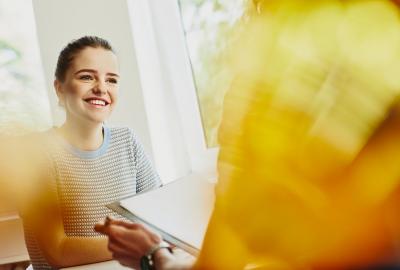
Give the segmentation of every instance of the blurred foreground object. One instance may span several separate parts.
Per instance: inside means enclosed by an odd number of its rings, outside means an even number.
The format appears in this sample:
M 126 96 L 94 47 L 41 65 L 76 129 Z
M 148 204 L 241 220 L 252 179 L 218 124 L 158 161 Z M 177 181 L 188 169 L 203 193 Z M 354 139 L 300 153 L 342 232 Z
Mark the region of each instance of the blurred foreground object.
M 49 169 L 49 161 L 43 154 L 42 146 L 50 142 L 45 142 L 38 136 L 33 133 L 19 136 L 0 136 L 0 203 L 5 203 L 6 205 L 21 209 L 21 207 L 27 207 L 26 203 L 33 197 L 40 193 L 46 179 L 44 177 Z
M 243 22 L 237 47 L 232 50 L 230 65 L 237 77 L 226 97 L 223 119 L 220 131 L 219 182 L 216 208 L 207 233 L 203 250 L 197 265 L 198 269 L 240 269 L 250 262 L 255 262 L 264 269 L 357 269 L 382 264 L 399 263 L 400 225 L 400 113 L 397 107 L 400 87 L 400 24 L 398 7 L 392 1 L 346 1 L 266 0 L 252 2 L 248 17 Z

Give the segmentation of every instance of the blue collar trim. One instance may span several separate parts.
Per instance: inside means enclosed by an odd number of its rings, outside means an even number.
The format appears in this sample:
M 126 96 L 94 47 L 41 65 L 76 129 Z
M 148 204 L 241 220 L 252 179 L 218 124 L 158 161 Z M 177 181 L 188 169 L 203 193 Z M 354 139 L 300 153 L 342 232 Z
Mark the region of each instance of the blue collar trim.
M 108 149 L 110 141 L 110 130 L 108 127 L 104 126 L 103 127 L 104 136 L 102 145 L 97 149 L 96 150 L 92 150 L 86 151 L 88 150 L 82 150 L 72 145 L 63 138 L 61 136 L 57 136 L 61 139 L 62 143 L 67 150 L 76 156 L 83 159 L 94 159 L 100 157 L 106 153 Z

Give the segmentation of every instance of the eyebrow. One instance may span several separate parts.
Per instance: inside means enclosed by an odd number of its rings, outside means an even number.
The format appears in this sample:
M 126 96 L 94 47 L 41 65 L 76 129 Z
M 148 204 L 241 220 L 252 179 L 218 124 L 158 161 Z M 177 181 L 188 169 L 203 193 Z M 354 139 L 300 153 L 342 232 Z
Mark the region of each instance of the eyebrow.
M 73 74 L 75 75 L 83 72 L 96 73 L 97 73 L 97 71 L 93 69 L 82 69 L 78 70 L 78 71 Z M 105 74 L 107 75 L 117 77 L 119 77 L 119 75 L 115 73 L 109 73 L 111 72 Z

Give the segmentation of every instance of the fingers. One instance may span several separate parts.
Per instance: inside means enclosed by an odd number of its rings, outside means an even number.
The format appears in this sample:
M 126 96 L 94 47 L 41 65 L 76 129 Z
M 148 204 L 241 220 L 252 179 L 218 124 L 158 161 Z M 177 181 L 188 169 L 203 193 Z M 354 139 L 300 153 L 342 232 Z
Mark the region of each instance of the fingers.
M 134 261 L 140 261 L 140 259 L 143 255 L 148 253 L 151 248 L 158 244 L 162 240 L 159 234 L 153 232 L 142 224 L 135 223 L 109 218 L 107 218 L 104 223 L 97 223 L 94 228 L 97 232 L 107 235 L 109 239 L 108 249 L 112 252 L 114 257 L 120 258 L 121 264 L 131 266 Z
M 132 251 L 141 250 L 141 254 L 146 253 L 152 244 L 153 243 L 149 243 L 150 239 L 149 235 L 146 231 L 139 229 L 126 228 L 118 225 L 112 225 L 108 226 L 108 232 L 109 240 L 119 244 Z
M 104 225 L 106 224 L 100 223 L 96 223 L 94 227 L 94 229 L 95 231 L 100 233 L 103 234 L 107 234 L 107 226 Z
M 93 229 L 98 232 L 106 235 L 120 242 L 127 242 L 147 240 L 148 241 L 157 243 L 161 241 L 161 236 L 158 234 L 152 231 L 142 224 L 130 222 L 122 220 L 117 220 L 110 217 L 107 217 L 104 223 L 97 223 Z M 128 241 L 122 241 L 126 239 Z
M 135 251 L 133 251 L 122 245 L 113 241 L 109 241 L 108 246 L 109 251 L 113 253 L 113 255 L 118 256 L 129 256 L 132 258 L 136 259 L 140 259 L 141 258 L 141 254 L 139 254 Z
M 118 220 L 113 218 L 109 216 L 107 216 L 105 220 L 103 222 L 99 222 L 95 224 L 94 229 L 95 231 L 100 233 L 103 234 L 108 235 L 109 229 L 108 231 L 108 226 L 112 224 L 112 225 L 116 225 L 131 229 L 135 229 L 141 226 L 140 224 L 135 223 L 122 220 Z
M 123 220 L 119 220 L 110 218 L 109 220 L 109 224 L 118 225 L 126 228 L 133 229 L 134 229 L 141 225 L 140 224 L 127 221 Z
M 139 257 L 143 256 L 151 246 L 151 243 L 149 243 L 147 233 L 141 230 L 133 229 L 128 229 L 124 227 L 117 225 L 112 224 L 112 225 L 107 226 L 107 234 L 109 238 L 109 242 L 119 246 L 123 249 L 127 250 L 129 254 L 133 254 Z

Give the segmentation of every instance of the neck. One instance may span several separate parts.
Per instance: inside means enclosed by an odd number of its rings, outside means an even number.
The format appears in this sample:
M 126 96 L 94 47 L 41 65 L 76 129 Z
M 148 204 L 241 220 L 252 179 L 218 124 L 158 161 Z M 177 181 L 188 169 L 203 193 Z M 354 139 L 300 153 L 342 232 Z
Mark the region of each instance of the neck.
M 90 151 L 98 149 L 102 145 L 103 141 L 102 123 L 82 123 L 78 121 L 69 121 L 67 117 L 66 121 L 59 129 L 60 134 L 72 145 L 77 148 L 83 150 Z

